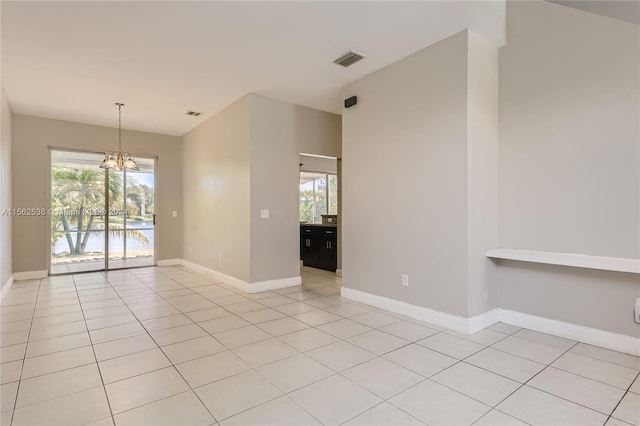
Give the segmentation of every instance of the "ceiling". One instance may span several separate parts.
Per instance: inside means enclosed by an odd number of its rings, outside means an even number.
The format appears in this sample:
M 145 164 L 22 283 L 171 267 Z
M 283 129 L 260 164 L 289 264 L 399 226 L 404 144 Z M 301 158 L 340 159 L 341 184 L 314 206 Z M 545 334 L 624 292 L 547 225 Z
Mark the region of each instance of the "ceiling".
M 501 46 L 505 40 L 505 1 L 390 1 L 298 2 L 130 1 L 12 2 L 3 0 L 1 4 L 2 82 L 15 113 L 117 127 L 117 102 L 123 102 L 123 128 L 175 135 L 184 134 L 247 93 L 251 92 L 335 113 L 341 113 L 340 89 L 345 85 L 401 59 L 467 27 L 494 45 Z M 346 69 L 331 62 L 349 49 L 364 53 L 366 59 Z M 203 112 L 199 117 L 186 116 L 188 110 Z

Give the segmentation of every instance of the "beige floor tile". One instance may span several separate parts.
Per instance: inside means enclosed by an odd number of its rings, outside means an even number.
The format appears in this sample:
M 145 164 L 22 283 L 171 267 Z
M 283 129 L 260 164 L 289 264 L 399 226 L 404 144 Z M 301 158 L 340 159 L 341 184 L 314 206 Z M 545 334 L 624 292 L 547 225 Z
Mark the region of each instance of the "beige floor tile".
M 250 300 L 245 302 L 234 304 L 228 305 L 224 308 L 235 314 L 240 314 L 260 310 L 265 308 L 265 306 L 261 304 Z
M 464 359 L 485 348 L 485 346 L 474 342 L 456 337 L 445 332 L 428 337 L 417 342 L 420 345 L 454 358 L 459 359 Z
M 640 424 L 640 395 L 632 393 L 627 393 L 613 413 L 612 416 L 617 419 L 619 419 L 628 423 L 636 425 Z
M 476 422 L 475 421 L 474 426 L 527 426 L 527 424 L 521 421 L 498 410 L 494 409 L 489 412 Z
M 249 370 L 251 367 L 230 351 L 226 351 L 200 358 L 180 364 L 175 366 L 188 383 L 194 388 Z
M 291 398 L 322 423 L 331 425 L 340 424 L 358 415 L 379 404 L 382 400 L 373 394 L 340 375 L 334 375 L 289 394 Z
M 352 337 L 353 338 L 346 339 L 351 343 L 377 355 L 382 355 L 395 350 L 403 346 L 410 344 L 410 342 L 395 336 L 376 330 L 372 330 L 372 331 Z
M 147 331 L 152 332 L 166 329 L 185 325 L 194 323 L 186 315 L 182 314 L 173 315 L 147 320 L 142 321 L 142 325 L 144 326 Z
M 91 345 L 91 343 L 88 332 L 84 332 L 47 339 L 34 341 L 30 341 L 27 346 L 26 357 L 28 358 L 76 348 Z
M 351 320 L 358 322 L 373 328 L 380 328 L 400 321 L 399 318 L 384 314 L 379 312 L 374 311 L 371 311 L 356 315 L 350 317 Z
M 248 371 L 209 384 L 194 390 L 200 398 L 218 421 L 222 420 L 276 398 L 283 393 L 263 377 L 254 371 Z
M 305 411 L 298 405 L 285 395 L 277 398 L 224 420 L 221 423 L 222 426 L 253 426 L 264 425 L 297 426 L 304 426 L 321 425 L 318 421 Z
M 171 363 L 159 348 L 155 348 L 99 362 L 99 366 L 102 377 L 105 384 L 110 383 L 170 366 Z
M 115 414 L 161 399 L 190 390 L 187 384 L 172 366 L 164 369 L 151 372 L 109 384 L 105 386 L 113 414 Z
M 235 315 L 231 315 L 220 318 L 210 320 L 198 323 L 200 326 L 209 333 L 214 334 L 221 333 L 226 331 L 248 326 L 252 324 Z
M 83 347 L 25 359 L 22 375 L 23 380 L 29 378 L 58 371 L 90 364 L 96 362 L 93 350 L 90 346 Z
M 461 362 L 431 377 L 432 380 L 446 386 L 483 403 L 494 407 L 522 385 L 517 382 L 463 362 Z
M 576 353 L 627 367 L 636 370 L 640 370 L 640 357 L 635 356 L 614 351 L 582 343 L 577 344 L 569 350 Z
M 498 342 L 492 346 L 493 348 L 537 362 L 546 365 L 551 363 L 554 361 L 565 352 L 564 350 L 551 346 L 512 336 Z
M 24 344 L 20 344 L 2 347 L 0 350 L 0 358 L 1 362 L 8 362 L 12 361 L 21 360 L 24 358 L 27 345 L 23 343 Z
M 293 318 L 307 324 L 311 326 L 316 326 L 336 321 L 341 319 L 341 317 L 337 315 L 326 312 L 322 310 L 315 310 L 311 311 L 293 316 Z
M 195 311 L 186 313 L 185 315 L 195 322 L 201 322 L 220 318 L 231 315 L 230 312 L 223 308 L 219 307 L 215 307 L 207 309 Z
M 283 314 L 271 308 L 267 308 L 239 314 L 238 315 L 245 320 L 255 325 L 255 324 L 262 323 L 286 317 Z
M 92 389 L 86 390 L 37 404 L 24 407 L 15 411 L 12 425 L 55 425 L 86 424 L 110 416 L 109 408 L 103 387 L 98 387 Z
M 373 330 L 369 327 L 348 319 L 343 319 L 320 325 L 316 328 L 341 339 L 345 339 Z
M 144 425 L 165 426 L 204 426 L 214 424 L 215 420 L 192 391 L 189 391 L 150 403 L 115 415 L 115 421 L 118 426 L 140 426 Z
M 287 317 L 257 324 L 258 327 L 270 334 L 277 337 L 279 336 L 310 328 L 307 324 L 289 317 Z
M 91 331 L 89 334 L 94 345 L 110 341 L 123 339 L 124 338 L 143 334 L 147 334 L 146 330 L 138 323 L 132 323 L 134 324 L 129 324 L 112 327 Z
M 306 354 L 337 372 L 340 372 L 347 369 L 367 361 L 377 356 L 350 343 L 342 341 L 337 342 L 309 351 Z
M 254 368 L 290 357 L 299 353 L 297 350 L 277 339 L 273 338 L 236 348 L 233 352 Z
M 543 369 L 545 365 L 514 355 L 491 348 L 487 348 L 464 360 L 465 362 L 482 368 L 517 381 L 521 383 L 525 383 Z
M 386 402 L 382 403 L 346 422 L 345 425 L 354 426 L 406 426 L 423 425 L 424 423 Z
M 127 313 L 118 315 L 103 317 L 92 319 L 86 321 L 88 330 L 95 330 L 103 328 L 111 327 L 125 324 L 136 323 L 138 322 L 137 318 L 131 313 Z
M 158 345 L 163 346 L 200 337 L 208 335 L 201 327 L 196 324 L 187 324 L 189 325 L 180 326 L 158 331 L 150 332 L 151 335 Z
M 490 407 L 456 392 L 430 380 L 426 380 L 389 400 L 389 402 L 411 415 L 428 424 L 449 425 L 470 425 L 489 411 Z
M 567 352 L 552 364 L 553 367 L 611 385 L 626 390 L 638 374 L 637 370 L 589 357 L 572 352 Z
M 412 323 L 408 321 L 400 321 L 380 328 L 380 331 L 399 337 L 408 341 L 415 342 L 435 334 L 439 331 Z
M 13 332 L 7 333 L 3 333 L 0 337 L 0 347 L 4 347 L 17 345 L 26 343 L 29 337 L 29 330 L 24 330 L 22 331 Z
M 20 379 L 22 369 L 23 361 L 21 360 L 16 360 L 18 361 L 4 362 L 0 365 L 0 384 L 4 384 L 16 381 Z
M 203 357 L 209 355 L 221 352 L 226 351 L 226 347 L 211 336 L 205 336 L 198 338 L 161 347 L 166 356 L 175 364 L 181 363 Z
M 18 382 L 17 381 L 1 385 L 0 386 L 0 412 L 11 411 L 14 409 L 15 402 L 18 389 Z
M 574 403 L 532 388 L 525 385 L 495 408 L 529 424 L 562 425 L 601 425 L 605 423 L 607 416 Z
M 249 326 L 214 334 L 214 337 L 224 345 L 229 348 L 236 348 L 271 338 L 271 336 L 256 326 Z
M 555 347 L 564 351 L 568 350 L 572 347 L 577 343 L 576 341 L 536 331 L 527 329 L 523 329 L 513 334 L 513 336 L 549 346 Z
M 305 352 L 332 343 L 339 340 L 328 334 L 314 328 L 309 328 L 303 330 L 284 335 L 278 337 L 284 342 L 302 352 Z
M 84 317 L 81 312 L 76 312 L 72 313 L 38 318 L 33 319 L 33 328 L 47 327 L 56 325 L 75 322 L 84 321 Z
M 274 309 L 286 315 L 294 315 L 303 313 L 311 311 L 316 309 L 316 308 L 307 304 L 300 302 L 294 302 L 292 303 L 287 303 L 273 306 L 273 310 Z M 292 299 L 285 298 L 290 302 Z M 261 304 L 263 301 L 261 299 Z
M 284 359 L 280 361 L 265 365 L 257 369 L 261 374 L 274 384 L 281 390 L 286 393 L 290 392 L 335 374 L 332 370 L 326 367 L 320 363 L 303 354 Z
M 267 298 L 260 299 L 260 304 L 269 307 L 276 307 L 284 305 L 291 304 L 293 299 L 280 295 L 275 295 Z M 295 314 L 293 312 L 284 314 L 289 315 Z M 300 312 L 294 312 L 297 313 L 302 313 Z
M 605 414 L 610 414 L 625 394 L 624 390 L 554 368 L 549 366 L 528 382 L 527 385 L 581 405 L 586 406 Z
M 102 387 L 102 381 L 96 363 L 44 375 L 21 381 L 18 396 L 16 403 L 16 408 L 19 408 L 64 396 L 81 391 L 97 387 Z
M 135 336 L 127 337 L 122 339 L 109 341 L 104 343 L 96 344 L 93 346 L 97 360 L 97 361 L 101 361 L 150 349 L 158 347 L 153 340 L 148 334 L 143 334 Z
M 388 399 L 397 394 L 424 380 L 424 377 L 382 358 L 376 358 L 342 372 L 343 375 L 371 392 L 384 399 Z

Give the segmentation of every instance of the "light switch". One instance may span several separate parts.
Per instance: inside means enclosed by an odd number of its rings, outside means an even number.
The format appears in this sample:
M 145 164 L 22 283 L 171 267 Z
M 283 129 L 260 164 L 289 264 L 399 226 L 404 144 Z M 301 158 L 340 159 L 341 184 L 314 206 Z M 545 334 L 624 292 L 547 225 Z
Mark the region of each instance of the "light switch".
M 260 217 L 263 219 L 268 219 L 269 217 L 269 210 L 267 209 L 263 209 L 262 208 Z
M 172 215 L 174 218 L 178 216 L 178 212 L 177 211 L 173 211 L 172 214 Z

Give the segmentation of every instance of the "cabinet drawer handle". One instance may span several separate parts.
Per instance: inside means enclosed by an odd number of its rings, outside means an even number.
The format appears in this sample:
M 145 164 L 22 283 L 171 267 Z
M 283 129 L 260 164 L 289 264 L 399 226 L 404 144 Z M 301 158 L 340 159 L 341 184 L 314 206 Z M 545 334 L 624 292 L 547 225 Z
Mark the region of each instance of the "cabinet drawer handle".
M 325 231 L 326 234 L 333 234 L 333 231 Z

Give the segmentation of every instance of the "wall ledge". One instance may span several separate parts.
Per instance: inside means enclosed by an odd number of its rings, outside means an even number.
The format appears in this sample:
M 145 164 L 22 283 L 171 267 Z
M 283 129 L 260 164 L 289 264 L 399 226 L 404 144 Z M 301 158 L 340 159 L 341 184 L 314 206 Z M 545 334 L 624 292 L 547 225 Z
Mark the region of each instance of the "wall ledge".
M 495 259 L 503 259 L 546 264 L 611 271 L 631 273 L 640 273 L 640 259 L 618 258 L 569 253 L 549 252 L 499 248 L 486 251 L 486 256 Z

